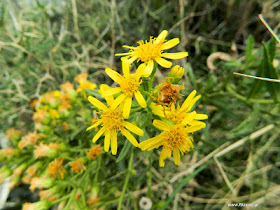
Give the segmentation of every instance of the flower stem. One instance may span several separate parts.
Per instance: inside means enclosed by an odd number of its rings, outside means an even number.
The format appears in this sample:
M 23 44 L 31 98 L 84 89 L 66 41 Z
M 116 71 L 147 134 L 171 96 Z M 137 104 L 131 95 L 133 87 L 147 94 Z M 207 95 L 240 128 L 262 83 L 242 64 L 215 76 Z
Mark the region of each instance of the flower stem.
M 122 203 L 125 193 L 126 190 L 128 185 L 129 179 L 131 174 L 133 159 L 134 154 L 132 149 L 131 153 L 128 166 L 128 170 L 126 176 L 124 186 L 122 190 L 122 193 L 119 199 L 118 208 L 116 209 L 121 210 L 122 208 Z

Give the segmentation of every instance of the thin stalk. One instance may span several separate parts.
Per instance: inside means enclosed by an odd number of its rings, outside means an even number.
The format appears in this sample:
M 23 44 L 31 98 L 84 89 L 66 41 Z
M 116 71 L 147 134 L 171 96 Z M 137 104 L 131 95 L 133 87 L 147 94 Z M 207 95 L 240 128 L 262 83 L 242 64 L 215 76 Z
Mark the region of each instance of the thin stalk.
M 128 184 L 131 173 L 132 168 L 133 158 L 134 154 L 132 149 L 129 161 L 128 169 L 127 174 L 125 180 L 124 186 L 122 192 L 122 193 L 119 199 L 118 208 L 116 209 L 121 210 L 122 208 L 122 204 L 126 189 L 127 189 Z

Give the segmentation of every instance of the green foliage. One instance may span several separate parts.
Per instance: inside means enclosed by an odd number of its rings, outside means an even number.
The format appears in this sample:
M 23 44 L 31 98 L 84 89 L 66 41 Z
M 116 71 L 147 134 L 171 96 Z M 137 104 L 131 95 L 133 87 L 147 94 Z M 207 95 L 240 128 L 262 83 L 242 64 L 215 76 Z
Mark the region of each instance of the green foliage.
M 196 108 L 197 113 L 207 113 L 209 117 L 206 128 L 200 133 L 194 136 L 195 152 L 191 151 L 183 157 L 181 167 L 175 167 L 171 160 L 164 168 L 159 168 L 158 161 L 159 153 L 145 152 L 138 155 L 136 150 L 131 166 L 132 170 L 128 170 L 129 154 L 132 150 L 131 143 L 120 141 L 118 157 L 109 155 L 89 165 L 90 170 L 99 172 L 86 175 L 80 182 L 84 190 L 87 184 L 84 180 L 99 181 L 102 198 L 95 206 L 107 209 L 117 208 L 126 176 L 130 176 L 124 196 L 122 209 L 140 209 L 139 202 L 142 197 L 147 197 L 152 201 L 153 209 L 167 208 L 214 209 L 228 208 L 228 203 L 250 203 L 257 202 L 261 208 L 276 208 L 280 205 L 277 196 L 277 188 L 279 184 L 279 137 L 279 84 L 235 76 L 232 72 L 240 72 L 245 74 L 278 79 L 279 65 L 273 65 L 273 57 L 277 62 L 280 56 L 273 38 L 267 42 L 271 35 L 256 17 L 261 10 L 273 29 L 279 24 L 279 9 L 275 0 L 264 3 L 260 1 L 201 1 L 197 0 L 183 1 L 138 1 L 134 0 L 108 1 L 83 0 L 63 1 L 54 0 L 18 1 L 0 0 L 0 116 L 1 121 L 0 130 L 4 132 L 11 127 L 20 128 L 25 134 L 34 128 L 32 117 L 34 111 L 29 105 L 35 97 L 40 99 L 43 94 L 49 91 L 59 89 L 59 85 L 67 81 L 72 81 L 76 75 L 82 72 L 89 73 L 89 80 L 98 84 L 105 83 L 112 86 L 112 81 L 105 76 L 104 69 L 109 67 L 120 71 L 121 63 L 113 54 L 125 52 L 123 45 L 136 46 L 136 41 L 149 39 L 149 36 L 156 36 L 163 29 L 169 30 L 168 39 L 179 37 L 181 42 L 173 51 L 184 50 L 189 52 L 189 59 L 176 62 L 185 68 L 185 81 L 181 81 L 179 85 L 185 84 L 187 90 L 181 91 L 182 99 L 195 88 L 201 96 Z M 86 132 L 81 115 L 76 121 L 73 116 L 67 116 L 72 125 L 71 132 L 58 138 L 69 139 L 73 144 L 89 146 L 94 133 Z M 158 134 L 150 124 L 152 118 L 151 114 L 143 113 L 139 115 L 135 114 L 135 122 L 145 131 L 145 135 L 137 140 L 141 142 L 151 137 L 147 133 Z M 229 61 L 217 59 L 212 63 L 218 68 L 212 71 L 208 67 L 206 61 L 210 54 L 223 51 L 231 56 L 232 41 L 237 45 L 236 56 Z M 36 201 L 30 198 L 26 199 L 26 185 L 21 185 L 19 190 L 9 198 L 9 204 L 17 206 L 20 199 L 12 196 L 23 190 L 24 202 Z M 224 173 L 213 160 L 213 155 L 221 151 L 228 151 L 218 158 Z M 162 82 L 162 78 L 167 72 L 163 70 L 155 75 L 155 82 Z M 95 90 L 86 90 L 87 94 L 100 99 L 100 94 Z M 276 129 L 267 130 L 263 133 L 259 131 L 269 125 L 274 125 Z M 242 139 L 247 139 L 241 146 L 232 147 Z M 55 134 L 61 135 L 61 128 L 56 127 Z M 70 193 L 71 186 L 62 182 Z M 232 185 L 234 192 L 229 188 L 228 184 Z M 71 201 L 76 200 L 71 193 Z M 253 139 L 259 132 L 261 135 Z M 225 182 L 225 174 L 229 182 Z M 74 208 L 82 209 L 81 205 Z M 206 162 L 206 169 L 202 166 Z

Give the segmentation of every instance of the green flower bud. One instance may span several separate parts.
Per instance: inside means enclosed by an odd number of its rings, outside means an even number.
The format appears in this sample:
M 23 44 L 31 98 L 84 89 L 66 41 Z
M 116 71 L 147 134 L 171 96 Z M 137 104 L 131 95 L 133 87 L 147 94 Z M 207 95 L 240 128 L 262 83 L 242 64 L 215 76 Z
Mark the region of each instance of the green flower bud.
M 170 77 L 174 78 L 174 82 L 172 83 L 176 83 L 175 84 L 179 82 L 182 78 L 184 74 L 185 69 L 181 67 L 178 65 L 174 66 L 171 70 L 171 71 L 168 76 L 169 77 Z

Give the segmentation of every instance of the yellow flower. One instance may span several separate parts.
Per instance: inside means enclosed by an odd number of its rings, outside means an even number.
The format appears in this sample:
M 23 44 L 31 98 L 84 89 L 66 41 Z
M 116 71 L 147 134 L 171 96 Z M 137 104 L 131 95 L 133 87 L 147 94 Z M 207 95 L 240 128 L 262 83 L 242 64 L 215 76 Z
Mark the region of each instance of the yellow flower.
M 138 135 L 143 136 L 144 132 L 138 127 L 129 122 L 125 121 L 120 109 L 117 108 L 117 104 L 113 98 L 113 96 L 106 96 L 105 99 L 107 101 L 108 107 L 98 100 L 91 96 L 89 96 L 88 99 L 90 102 L 92 104 L 100 110 L 100 119 L 97 120 L 95 124 L 87 128 L 87 131 L 100 125 L 103 126 L 102 127 L 93 138 L 93 144 L 104 134 L 105 135 L 104 146 L 104 151 L 108 153 L 110 145 L 111 144 L 112 155 L 116 155 L 117 151 L 117 134 L 119 131 L 136 147 L 138 147 L 138 142 L 134 137 L 128 130 Z M 110 87 L 104 86 L 102 88 L 108 88 Z
M 115 55 L 118 56 L 125 56 L 130 59 L 128 60 L 130 64 L 134 62 L 137 58 L 139 62 L 140 61 L 145 63 L 145 69 L 143 75 L 145 77 L 147 77 L 152 73 L 154 65 L 154 61 L 156 62 L 163 67 L 168 68 L 172 67 L 172 62 L 166 60 L 163 58 L 174 59 L 180 59 L 188 56 L 188 52 L 170 53 L 164 53 L 163 51 L 171 48 L 179 44 L 179 39 L 177 38 L 172 39 L 166 42 L 165 43 L 165 39 L 169 31 L 163 30 L 157 38 L 150 37 L 150 41 L 145 40 L 145 42 L 142 40 L 138 42 L 139 46 L 135 47 L 123 45 L 125 46 L 122 47 L 130 49 L 130 52 L 126 53 L 120 53 Z
M 96 88 L 96 84 L 93 83 L 87 80 L 80 80 L 79 83 L 79 87 L 76 92 L 78 93 L 80 92 L 84 92 L 85 89 L 94 89 Z
M 144 66 L 142 63 L 137 69 L 135 74 L 130 74 L 129 69 L 129 64 L 126 58 L 122 62 L 122 68 L 124 76 L 122 76 L 117 72 L 107 68 L 105 70 L 108 76 L 113 80 L 120 85 L 120 87 L 116 87 L 105 91 L 102 93 L 103 97 L 116 94 L 116 93 L 123 92 L 123 94 L 119 95 L 116 99 L 113 104 L 113 107 L 117 107 L 120 103 L 123 103 L 123 115 L 126 120 L 129 116 L 132 102 L 133 95 L 134 96 L 141 107 L 146 108 L 146 104 L 145 100 L 140 92 L 138 88 L 141 83 L 141 82 L 140 78 L 144 70 Z
M 154 126 L 163 131 L 162 133 L 157 136 L 144 141 L 139 144 L 139 148 L 150 151 L 151 150 L 160 147 L 158 146 L 163 146 L 160 156 L 159 163 L 160 167 L 164 167 L 165 163 L 164 161 L 167 157 L 171 158 L 171 154 L 173 151 L 174 162 L 176 165 L 180 165 L 180 151 L 182 155 L 183 154 L 191 149 L 193 149 L 192 138 L 189 134 L 199 130 L 206 126 L 205 124 L 193 125 L 190 123 L 194 120 L 195 112 L 191 112 L 193 113 L 184 118 L 180 124 L 170 125 L 173 123 L 168 124 L 165 122 L 158 120 L 154 120 L 153 123 Z
M 174 103 L 173 104 L 172 103 L 170 108 L 164 107 L 166 106 L 156 105 L 155 103 L 151 103 L 152 112 L 156 115 L 157 115 L 168 120 L 171 120 L 174 124 L 178 124 L 181 123 L 183 119 L 192 114 L 194 112 L 188 113 L 196 102 L 200 99 L 201 95 L 194 96 L 196 95 L 196 90 L 193 90 L 184 102 L 182 106 L 178 105 L 176 109 Z M 208 118 L 208 116 L 204 114 L 195 114 L 194 118 L 192 122 L 192 123 L 201 124 L 205 124 L 202 122 L 196 120 L 204 120 Z

